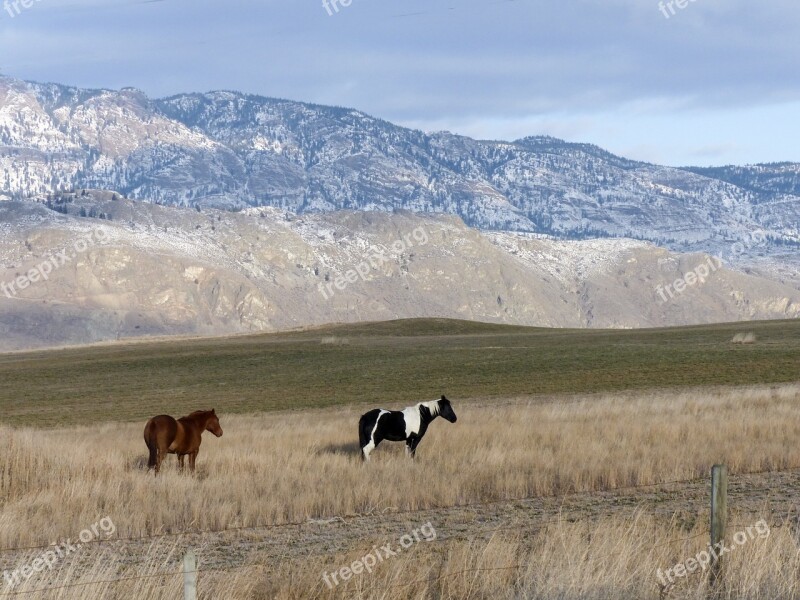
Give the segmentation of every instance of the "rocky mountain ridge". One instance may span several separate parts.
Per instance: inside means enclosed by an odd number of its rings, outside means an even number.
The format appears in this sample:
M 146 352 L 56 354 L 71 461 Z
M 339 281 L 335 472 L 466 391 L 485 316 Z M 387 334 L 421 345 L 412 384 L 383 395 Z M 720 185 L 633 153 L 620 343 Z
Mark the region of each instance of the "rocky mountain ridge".
M 754 255 L 797 254 L 800 241 L 800 166 L 793 163 L 712 169 L 662 167 L 618 157 L 593 145 L 569 143 L 549 137 L 528 137 L 511 142 L 475 140 L 445 132 L 426 133 L 401 127 L 352 109 L 321 106 L 231 92 L 184 94 L 164 99 L 152 99 L 136 89 L 94 90 L 0 78 L 0 197 L 42 199 L 59 191 L 85 188 L 110 189 L 131 198 L 159 204 L 237 209 L 267 205 L 300 214 L 337 210 L 437 212 L 458 215 L 467 225 L 483 230 L 545 233 L 561 239 L 635 238 L 680 251 L 720 253 L 758 233 L 766 240 Z

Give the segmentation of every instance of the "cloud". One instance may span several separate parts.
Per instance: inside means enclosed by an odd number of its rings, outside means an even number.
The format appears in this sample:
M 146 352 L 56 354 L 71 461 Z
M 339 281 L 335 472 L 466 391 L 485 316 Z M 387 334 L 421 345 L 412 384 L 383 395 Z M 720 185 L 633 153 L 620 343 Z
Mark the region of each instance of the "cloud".
M 356 0 L 330 17 L 320 1 L 233 0 L 223 3 L 208 0 L 118 1 L 41 0 L 23 15 L 0 21 L 0 68 L 9 74 L 28 79 L 56 81 L 92 87 L 136 86 L 157 97 L 184 91 L 231 89 L 321 103 L 351 106 L 388 119 L 412 123 L 463 123 L 462 131 L 482 132 L 481 137 L 502 137 L 531 125 L 548 132 L 599 131 L 602 116 L 624 110 L 639 116 L 673 114 L 676 128 L 691 111 L 750 110 L 800 100 L 800 35 L 800 13 L 794 0 L 696 0 L 667 20 L 659 10 L 658 0 L 515 0 L 488 2 L 480 0 L 405 0 L 401 3 Z M 724 143 L 694 131 L 695 147 Z

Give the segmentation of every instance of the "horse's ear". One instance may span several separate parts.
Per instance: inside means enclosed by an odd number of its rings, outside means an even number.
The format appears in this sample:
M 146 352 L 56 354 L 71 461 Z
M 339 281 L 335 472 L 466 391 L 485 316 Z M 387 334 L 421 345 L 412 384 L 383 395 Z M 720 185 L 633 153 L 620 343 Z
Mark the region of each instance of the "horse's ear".
M 214 415 L 216 415 L 215 410 L 216 409 L 212 408 L 211 413 Z
M 441 397 L 441 401 L 447 401 L 447 397 L 446 399 L 445 395 L 442 395 Z

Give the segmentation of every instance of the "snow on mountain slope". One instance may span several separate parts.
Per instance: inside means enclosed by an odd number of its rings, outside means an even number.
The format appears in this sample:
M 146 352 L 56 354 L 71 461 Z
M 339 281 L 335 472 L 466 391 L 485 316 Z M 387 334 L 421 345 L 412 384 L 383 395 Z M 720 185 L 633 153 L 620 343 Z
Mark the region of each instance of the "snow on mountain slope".
M 154 101 L 137 90 L 88 90 L 0 78 L 0 196 L 43 197 L 58 190 L 87 188 L 112 189 L 128 197 L 160 204 L 232 208 L 271 206 L 299 213 L 340 210 L 440 212 L 458 215 L 466 224 L 484 230 L 547 233 L 562 239 L 636 238 L 681 251 L 724 252 L 733 244 L 762 231 L 766 241 L 756 254 L 784 253 L 800 248 L 799 166 L 790 164 L 714 169 L 675 169 L 627 160 L 586 144 L 574 144 L 546 137 L 530 137 L 511 142 L 478 141 L 444 132 L 429 134 L 397 126 L 351 109 L 320 106 L 231 92 L 191 93 Z

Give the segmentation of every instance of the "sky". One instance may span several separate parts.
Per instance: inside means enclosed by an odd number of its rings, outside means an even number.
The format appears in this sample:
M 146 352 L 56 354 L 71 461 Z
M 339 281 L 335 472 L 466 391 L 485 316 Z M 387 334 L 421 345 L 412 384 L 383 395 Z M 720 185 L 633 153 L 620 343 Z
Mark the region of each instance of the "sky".
M 674 166 L 800 161 L 800 2 L 794 0 L 603 0 L 0 0 L 0 73 L 22 79 L 97 88 L 138 87 L 155 98 L 185 92 L 227 89 L 308 102 L 351 107 L 399 124 L 430 131 L 447 130 L 477 138 L 512 140 L 531 135 L 551 135 L 571 141 L 593 143 L 625 157 Z

